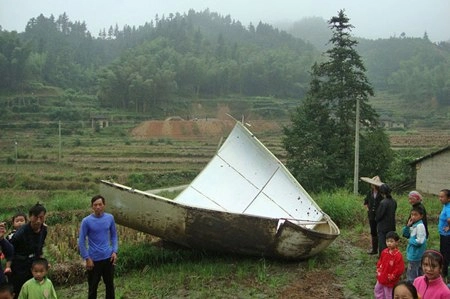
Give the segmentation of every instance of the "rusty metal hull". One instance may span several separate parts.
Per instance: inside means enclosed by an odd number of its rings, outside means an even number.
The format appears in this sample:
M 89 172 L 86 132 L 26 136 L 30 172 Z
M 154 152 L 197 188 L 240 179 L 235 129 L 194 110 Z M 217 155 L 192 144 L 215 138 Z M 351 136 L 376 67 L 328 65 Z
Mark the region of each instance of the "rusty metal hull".
M 117 223 L 161 238 L 191 248 L 260 256 L 273 257 L 287 259 L 303 259 L 314 255 L 326 248 L 339 234 L 339 230 L 335 224 L 327 218 L 315 225 L 314 229 L 308 229 L 283 219 L 276 219 L 216 211 L 182 205 L 172 200 L 107 181 L 102 181 L 100 188 L 101 194 L 107 198 L 108 211 L 114 215 Z
M 158 196 L 155 192 L 138 191 L 126 186 L 102 180 L 101 191 L 107 200 L 107 208 L 115 217 L 118 223 L 181 245 L 195 248 L 292 259 L 306 258 L 319 252 L 328 246 L 339 234 L 339 228 L 321 209 L 281 162 L 248 130 L 238 122 L 224 143 L 201 173 L 173 200 Z

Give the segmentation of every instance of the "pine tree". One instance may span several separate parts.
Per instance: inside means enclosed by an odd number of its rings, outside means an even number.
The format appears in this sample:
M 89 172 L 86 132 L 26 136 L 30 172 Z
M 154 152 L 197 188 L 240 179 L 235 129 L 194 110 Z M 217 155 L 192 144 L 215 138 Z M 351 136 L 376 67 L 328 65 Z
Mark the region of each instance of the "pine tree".
M 352 38 L 350 33 L 352 25 L 342 9 L 337 16 L 331 18 L 328 22 L 333 33 L 329 42 L 334 46 L 325 52 L 328 59 L 322 63 L 313 65 L 311 71 L 312 78 L 307 96 L 291 117 L 292 125 L 284 129 L 285 134 L 283 142 L 288 155 L 287 165 L 295 176 L 306 189 L 311 191 L 330 190 L 337 187 L 347 187 L 351 185 L 353 174 L 354 158 L 356 103 L 360 102 L 360 126 L 364 129 L 363 134 L 367 137 L 362 140 L 368 144 L 364 144 L 364 148 L 370 147 L 371 140 L 370 135 L 374 132 L 379 134 L 378 116 L 368 102 L 369 96 L 373 95 L 373 90 L 365 74 L 366 70 L 361 58 L 355 49 L 357 42 Z M 373 169 L 374 173 L 381 175 L 382 171 L 386 169 L 390 161 L 390 148 L 389 141 L 386 136 L 383 144 L 376 145 L 384 154 L 380 155 L 381 160 L 375 163 L 371 160 L 379 158 L 361 155 L 362 164 L 378 165 L 378 169 Z

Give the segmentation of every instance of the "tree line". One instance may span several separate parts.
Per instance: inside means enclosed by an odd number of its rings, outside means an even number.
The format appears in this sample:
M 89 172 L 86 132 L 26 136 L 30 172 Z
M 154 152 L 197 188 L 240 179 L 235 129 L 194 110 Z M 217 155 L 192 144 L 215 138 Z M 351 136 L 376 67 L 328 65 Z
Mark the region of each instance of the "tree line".
M 121 30 L 117 25 L 100 31 L 97 38 L 88 31 L 86 22 L 73 21 L 64 13 L 58 17 L 39 15 L 28 22 L 23 33 L 0 31 L 0 90 L 5 92 L 26 91 L 40 84 L 57 86 L 66 89 L 70 88 L 97 96 L 102 106 L 144 112 L 159 108 L 175 98 L 201 98 L 233 95 L 248 96 L 270 96 L 284 98 L 300 99 L 305 96 L 311 78 L 310 69 L 314 62 L 321 62 L 324 58 L 312 44 L 262 22 L 245 26 L 228 16 L 223 16 L 208 10 L 198 12 L 191 10 L 184 14 L 170 14 L 161 18 L 157 15 L 153 20 L 138 27 L 125 25 Z M 367 68 L 367 74 L 375 89 L 394 93 L 409 101 L 419 101 L 432 98 L 444 105 L 450 105 L 450 44 L 445 42 L 435 44 L 424 38 L 408 38 L 404 37 L 375 40 L 359 40 L 357 48 Z

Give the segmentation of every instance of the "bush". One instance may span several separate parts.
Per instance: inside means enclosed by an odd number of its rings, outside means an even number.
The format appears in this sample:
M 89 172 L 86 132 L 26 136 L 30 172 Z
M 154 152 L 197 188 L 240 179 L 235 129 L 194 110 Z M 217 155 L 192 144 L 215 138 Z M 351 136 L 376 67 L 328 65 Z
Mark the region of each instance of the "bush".
M 367 214 L 363 205 L 363 199 L 352 194 L 351 194 L 346 190 L 338 190 L 332 193 L 324 192 L 317 195 L 315 199 L 316 203 L 320 206 L 323 211 L 330 216 L 333 221 L 340 227 L 344 227 L 348 228 L 353 227 L 358 224 L 365 224 L 367 221 Z
M 414 171 L 410 163 L 416 159 L 424 155 L 424 150 L 420 149 L 402 149 L 394 151 L 394 158 L 388 170 L 387 175 L 383 180 L 384 181 L 389 182 L 389 185 L 394 186 L 398 185 L 402 183 L 414 180 Z

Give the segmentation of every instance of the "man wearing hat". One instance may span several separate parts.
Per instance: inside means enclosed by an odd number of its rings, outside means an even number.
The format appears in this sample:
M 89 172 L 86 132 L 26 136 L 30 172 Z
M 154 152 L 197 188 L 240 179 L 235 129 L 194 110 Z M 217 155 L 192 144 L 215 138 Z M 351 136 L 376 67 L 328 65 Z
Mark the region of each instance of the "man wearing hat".
M 375 219 L 377 209 L 380 203 L 383 198 L 378 188 L 383 184 L 378 176 L 374 176 L 373 178 L 365 177 L 361 177 L 361 180 L 366 182 L 370 184 L 370 190 L 366 196 L 364 200 L 364 205 L 366 206 L 368 213 L 369 224 L 370 228 L 371 240 L 372 248 L 367 252 L 370 254 L 378 254 L 378 240 L 377 227 L 377 223 Z

